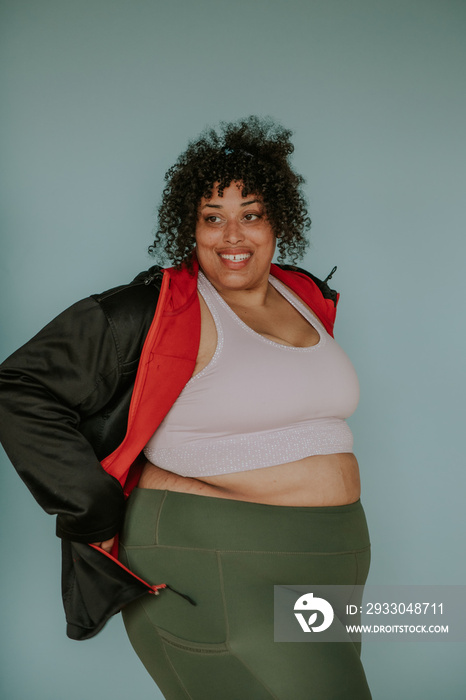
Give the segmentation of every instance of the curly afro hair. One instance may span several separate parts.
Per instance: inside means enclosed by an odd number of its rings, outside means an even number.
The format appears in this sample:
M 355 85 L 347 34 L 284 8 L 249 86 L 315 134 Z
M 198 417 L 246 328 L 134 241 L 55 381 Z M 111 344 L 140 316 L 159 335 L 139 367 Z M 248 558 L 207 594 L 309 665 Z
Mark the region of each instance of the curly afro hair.
M 246 119 L 230 123 L 221 122 L 218 129 L 206 129 L 197 140 L 190 142 L 187 149 L 165 175 L 166 184 L 158 212 L 158 224 L 155 229 L 155 239 L 148 252 L 156 255 L 162 263 L 168 261 L 179 269 L 183 264 L 192 269 L 192 255 L 195 245 L 195 232 L 201 198 L 211 198 L 215 183 L 219 183 L 219 196 L 235 180 L 243 183 L 242 196 L 258 195 L 262 198 L 267 216 L 277 239 L 280 263 L 288 257 L 293 264 L 303 256 L 308 242 L 305 235 L 311 224 L 301 186 L 305 179 L 293 171 L 288 158 L 295 148 L 290 140 L 292 132 L 275 123 L 269 118 L 251 116 Z

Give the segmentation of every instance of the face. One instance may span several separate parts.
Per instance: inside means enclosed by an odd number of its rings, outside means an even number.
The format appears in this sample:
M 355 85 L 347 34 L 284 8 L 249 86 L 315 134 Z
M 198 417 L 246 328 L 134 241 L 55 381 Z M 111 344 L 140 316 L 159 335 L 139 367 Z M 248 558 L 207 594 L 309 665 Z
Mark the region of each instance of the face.
M 211 199 L 202 198 L 199 208 L 196 229 L 196 252 L 201 267 L 205 275 L 219 292 L 254 289 L 267 286 L 270 267 L 275 248 L 275 235 L 265 214 L 265 210 L 261 197 L 255 195 L 241 196 L 242 182 L 233 182 L 223 191 L 223 197 L 219 197 L 217 186 L 213 191 Z

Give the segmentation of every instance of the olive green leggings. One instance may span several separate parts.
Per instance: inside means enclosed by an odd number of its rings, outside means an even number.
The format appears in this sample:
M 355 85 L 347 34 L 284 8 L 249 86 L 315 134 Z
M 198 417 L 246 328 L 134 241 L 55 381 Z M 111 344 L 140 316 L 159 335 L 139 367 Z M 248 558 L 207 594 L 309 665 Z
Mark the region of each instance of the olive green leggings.
M 135 572 L 152 583 L 166 583 L 195 600 L 195 606 L 172 590 L 162 590 L 159 596 L 148 595 L 127 606 L 122 613 L 131 644 L 167 700 L 369 700 L 371 696 L 360 659 L 360 648 L 352 642 L 326 643 L 274 642 L 274 585 L 363 585 L 366 579 L 370 560 L 370 543 L 363 509 L 359 501 L 350 505 L 323 507 L 284 507 L 167 491 L 135 489 L 129 500 L 126 519 L 121 538 L 121 559 Z

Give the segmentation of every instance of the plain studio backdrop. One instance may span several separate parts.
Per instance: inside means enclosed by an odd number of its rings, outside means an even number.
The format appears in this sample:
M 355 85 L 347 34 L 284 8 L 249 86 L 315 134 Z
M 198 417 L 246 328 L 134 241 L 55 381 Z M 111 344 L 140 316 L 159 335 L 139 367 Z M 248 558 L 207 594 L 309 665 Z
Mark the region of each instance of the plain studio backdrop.
M 2 3 L 1 282 L 1 358 L 6 357 L 60 311 L 78 299 L 129 280 L 153 262 L 147 254 L 166 169 L 204 126 L 253 114 L 270 115 L 295 131 L 294 166 L 304 175 L 312 220 L 312 244 L 302 264 L 322 278 L 337 264 L 332 285 L 342 293 L 335 335 L 356 366 L 361 384 L 361 404 L 350 421 L 362 475 L 363 497 L 374 548 L 370 584 L 466 584 L 465 516 L 464 397 L 465 380 L 464 281 L 466 4 L 461 0 L 131 0 L 6 0 Z M 79 643 L 66 639 L 60 592 L 59 542 L 54 535 L 54 519 L 41 512 L 2 452 L 2 681 L 1 696 L 7 700 L 117 700 L 129 697 L 161 697 L 127 641 L 119 615 L 93 640 Z M 465 698 L 464 643 L 365 643 L 363 658 L 374 700 L 449 700 Z

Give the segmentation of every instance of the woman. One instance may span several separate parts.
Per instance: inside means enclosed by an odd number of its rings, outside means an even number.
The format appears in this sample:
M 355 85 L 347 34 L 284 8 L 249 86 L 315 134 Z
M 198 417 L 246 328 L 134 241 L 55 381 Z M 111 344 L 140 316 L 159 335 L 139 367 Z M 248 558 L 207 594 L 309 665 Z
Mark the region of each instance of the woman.
M 76 575 L 82 591 L 113 560 L 102 553 L 116 553 L 116 537 L 123 515 L 123 501 L 116 478 L 130 496 L 120 534 L 120 561 L 128 567 L 123 586 L 112 598 L 107 615 L 129 602 L 122 612 L 131 642 L 167 700 L 261 698 L 370 698 L 356 643 L 287 644 L 273 641 L 273 585 L 364 584 L 368 572 L 370 546 L 360 495 L 358 464 L 352 450 L 352 435 L 345 421 L 358 402 L 358 383 L 350 361 L 331 337 L 338 295 L 325 284 L 297 267 L 272 265 L 275 246 L 294 261 L 305 251 L 305 231 L 310 225 L 300 187 L 303 181 L 287 162 L 293 148 L 288 131 L 253 117 L 201 135 L 168 172 L 153 251 L 163 250 L 174 266 L 162 272 L 155 268 L 134 286 L 114 289 L 62 317 L 5 363 L 2 375 L 6 405 L 14 406 L 27 383 L 29 399 L 23 400 L 21 427 L 4 441 L 13 462 L 47 511 L 59 513 L 57 532 L 65 541 L 65 607 L 76 608 Z M 48 454 L 65 454 L 58 477 L 47 462 L 48 481 L 26 462 L 32 456 L 18 446 L 20 429 L 39 439 Z M 143 595 L 127 583 L 132 574 L 153 585 L 158 597 Z M 101 459 L 105 472 L 90 463 L 89 444 Z M 66 328 L 66 351 L 57 352 L 55 340 Z M 80 612 L 68 626 L 92 627 Z M 91 340 L 74 344 L 85 322 Z M 37 354 L 46 356 L 48 367 L 38 367 Z M 38 403 L 41 417 L 23 404 Z M 62 384 L 48 377 L 51 365 Z M 89 561 L 97 573 L 89 578 Z

